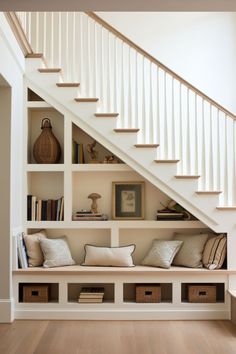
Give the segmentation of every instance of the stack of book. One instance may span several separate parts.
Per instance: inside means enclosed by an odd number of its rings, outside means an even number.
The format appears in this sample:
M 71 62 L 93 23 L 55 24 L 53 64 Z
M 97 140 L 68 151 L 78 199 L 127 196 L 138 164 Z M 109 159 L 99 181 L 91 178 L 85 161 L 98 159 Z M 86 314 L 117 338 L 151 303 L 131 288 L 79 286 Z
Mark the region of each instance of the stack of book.
M 74 139 L 72 142 L 72 163 L 76 164 L 77 163 L 85 163 L 84 158 L 83 144 L 79 144 Z
M 101 303 L 103 302 L 104 292 L 104 288 L 102 287 L 83 287 L 80 293 L 78 300 L 79 303 Z
M 183 220 L 185 215 L 184 213 L 175 211 L 176 210 L 168 209 L 167 208 L 162 210 L 157 210 L 157 215 L 156 213 L 157 220 Z
M 43 200 L 39 199 L 35 196 L 31 195 L 27 195 L 27 220 L 30 221 L 62 221 L 64 218 L 64 197 L 59 198 L 61 199 L 55 200 Z
M 73 217 L 73 220 L 76 221 L 95 221 L 108 220 L 108 219 L 107 215 L 99 213 L 93 213 L 90 211 L 77 211 Z

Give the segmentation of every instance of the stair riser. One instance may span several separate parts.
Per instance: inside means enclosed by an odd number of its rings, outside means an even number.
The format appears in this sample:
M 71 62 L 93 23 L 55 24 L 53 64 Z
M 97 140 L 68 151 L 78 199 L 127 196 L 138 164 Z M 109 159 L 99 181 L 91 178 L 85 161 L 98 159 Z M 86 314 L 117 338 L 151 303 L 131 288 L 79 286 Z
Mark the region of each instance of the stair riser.
M 40 58 L 29 58 L 26 60 L 25 69 L 26 67 L 26 72 L 29 73 L 37 71 L 40 68 L 45 68 L 45 65 L 42 59 Z

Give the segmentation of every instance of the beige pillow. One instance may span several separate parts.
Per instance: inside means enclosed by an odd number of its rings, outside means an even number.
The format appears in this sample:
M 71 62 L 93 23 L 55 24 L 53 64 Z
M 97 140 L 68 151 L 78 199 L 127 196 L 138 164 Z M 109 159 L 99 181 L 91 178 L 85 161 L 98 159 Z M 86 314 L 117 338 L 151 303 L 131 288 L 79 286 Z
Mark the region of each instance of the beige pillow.
M 24 240 L 28 257 L 29 268 L 30 267 L 42 266 L 44 259 L 42 251 L 40 245 L 40 239 L 44 239 L 48 236 L 46 236 L 46 231 L 44 230 L 40 230 L 42 231 L 32 234 L 28 235 L 24 235 Z
M 221 268 L 224 262 L 226 256 L 227 240 L 226 236 L 224 234 L 220 234 L 220 235 L 210 238 L 206 243 L 203 253 L 203 259 L 202 257 L 204 267 L 205 267 L 212 270 Z
M 40 243 L 42 251 L 44 255 L 44 261 L 43 266 L 47 268 L 53 267 L 62 266 L 74 265 L 75 263 L 73 259 L 72 258 L 70 250 L 68 244 L 66 240 L 66 237 L 62 237 L 57 239 L 40 239 Z
M 173 258 L 180 248 L 183 242 L 182 241 L 174 240 L 159 240 L 157 239 L 153 241 L 152 246 L 148 253 L 141 263 L 142 265 L 158 267 L 166 268 L 170 268 Z
M 182 234 L 175 234 L 174 236 L 174 240 L 178 240 L 183 241 L 183 243 L 180 249 L 175 256 L 173 261 L 173 265 L 190 267 L 195 268 L 202 267 L 202 256 L 204 248 L 205 245 L 208 238 L 208 234 L 198 234 L 194 235 Z
M 132 245 L 120 247 L 102 247 L 90 245 L 86 244 L 85 247 L 85 259 L 82 265 L 87 266 L 104 266 L 127 267 L 132 267 L 134 266 L 133 262 L 132 255 L 135 249 L 135 245 Z

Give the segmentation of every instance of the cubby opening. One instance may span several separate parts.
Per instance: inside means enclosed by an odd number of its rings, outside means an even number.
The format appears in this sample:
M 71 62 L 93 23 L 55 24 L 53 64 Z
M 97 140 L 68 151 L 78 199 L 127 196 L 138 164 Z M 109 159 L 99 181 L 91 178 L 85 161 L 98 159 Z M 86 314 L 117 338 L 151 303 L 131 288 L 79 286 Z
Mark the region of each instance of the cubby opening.
M 81 291 L 83 287 L 90 288 L 100 288 L 100 287 L 104 288 L 104 292 L 103 303 L 114 303 L 114 287 L 115 287 L 113 283 L 68 283 L 68 302 L 71 303 L 78 303 L 79 296 Z
M 33 149 L 35 142 L 41 133 L 42 132 L 41 128 L 42 120 L 45 118 L 49 118 L 52 126 L 52 132 L 57 139 L 60 145 L 61 151 L 61 155 L 60 159 L 58 163 L 64 163 L 64 116 L 53 108 L 28 108 L 28 150 L 27 148 L 28 162 L 30 164 L 35 164 L 36 162 L 33 155 Z
M 129 303 L 136 303 L 136 285 L 137 287 L 138 283 L 124 283 L 123 286 L 123 301 Z M 155 285 L 160 285 L 161 291 L 161 303 L 172 303 L 172 283 L 158 283 Z M 148 286 L 148 282 L 146 285 Z
M 30 101 L 44 101 L 43 98 L 42 98 L 38 95 L 32 90 L 28 88 L 27 93 L 27 100 Z
M 18 290 L 18 298 L 20 303 L 47 303 L 45 302 L 54 303 L 58 303 L 59 299 L 59 284 L 57 283 L 19 283 Z M 24 294 L 24 288 L 30 287 L 32 296 L 25 295 Z M 40 290 L 43 286 L 45 289 L 40 295 Z M 47 291 L 47 295 L 46 297 L 46 293 Z M 25 300 L 24 295 L 26 298 Z M 45 300 L 48 299 L 48 301 Z
M 223 283 L 182 283 L 181 286 L 181 301 L 184 302 L 190 303 L 189 298 L 189 293 L 188 295 L 189 290 L 189 286 L 198 286 L 199 288 L 199 297 L 203 297 L 206 296 L 206 299 L 203 301 L 200 299 L 199 301 L 194 299 L 190 302 L 194 303 L 199 303 L 203 302 L 202 303 L 210 303 L 215 301 L 208 300 L 207 297 L 208 295 L 206 291 L 206 287 L 210 286 L 211 287 L 215 287 L 216 291 L 216 303 L 224 303 L 225 301 L 225 284 Z
M 80 128 L 74 124 L 72 124 L 72 163 L 86 163 L 84 164 L 91 163 L 124 163 L 118 158 L 89 135 Z M 92 148 L 92 153 L 91 151 Z
M 64 190 L 64 176 L 62 172 L 28 172 L 28 183 L 27 206 L 27 221 L 60 221 L 64 220 L 64 196 L 63 198 Z

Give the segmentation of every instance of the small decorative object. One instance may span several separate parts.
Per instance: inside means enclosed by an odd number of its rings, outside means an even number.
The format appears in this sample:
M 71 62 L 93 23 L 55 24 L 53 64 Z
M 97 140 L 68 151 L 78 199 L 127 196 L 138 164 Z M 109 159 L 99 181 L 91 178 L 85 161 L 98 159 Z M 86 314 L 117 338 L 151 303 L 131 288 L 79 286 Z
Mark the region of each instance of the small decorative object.
M 95 150 L 95 147 L 97 142 L 94 140 L 91 144 L 87 144 L 87 150 L 89 154 L 90 158 L 90 163 L 98 163 L 98 159 L 97 161 L 98 155 L 98 151 Z
M 112 185 L 113 192 L 112 195 L 112 215 L 113 219 L 144 219 L 144 182 L 113 182 Z
M 97 193 L 92 193 L 87 197 L 92 200 L 91 211 L 93 214 L 97 214 L 98 213 L 97 204 L 97 199 L 102 198 L 100 197 L 102 196 Z
M 40 135 L 35 142 L 33 149 L 33 154 L 34 158 L 37 163 L 48 164 L 58 163 L 60 159 L 61 154 L 61 150 L 60 145 L 57 139 L 52 132 L 52 128 L 51 123 L 49 118 L 45 118 L 42 120 L 41 127 L 42 131 Z
M 136 287 L 136 302 L 139 303 L 156 303 L 161 302 L 161 288 L 159 284 L 137 284 Z
M 103 161 L 103 163 L 112 164 L 119 163 L 119 160 L 113 155 L 109 155 L 105 156 L 105 157 Z

